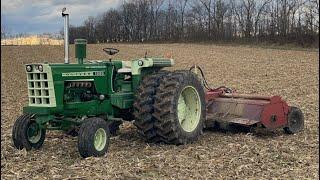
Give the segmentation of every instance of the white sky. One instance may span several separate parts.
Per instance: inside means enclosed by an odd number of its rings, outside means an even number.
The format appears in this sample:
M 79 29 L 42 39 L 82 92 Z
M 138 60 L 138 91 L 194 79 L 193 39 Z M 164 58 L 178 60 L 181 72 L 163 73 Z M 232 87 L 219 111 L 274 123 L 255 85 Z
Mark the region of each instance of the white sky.
M 61 8 L 66 7 L 70 14 L 70 24 L 74 25 L 78 25 L 82 23 L 88 16 L 95 16 L 106 11 L 111 8 L 116 8 L 121 1 L 122 0 L 1 0 L 1 26 L 4 25 L 6 29 L 9 29 L 10 33 L 28 33 L 32 34 L 48 32 L 58 32 L 62 29 L 63 25 L 63 20 L 61 16 Z

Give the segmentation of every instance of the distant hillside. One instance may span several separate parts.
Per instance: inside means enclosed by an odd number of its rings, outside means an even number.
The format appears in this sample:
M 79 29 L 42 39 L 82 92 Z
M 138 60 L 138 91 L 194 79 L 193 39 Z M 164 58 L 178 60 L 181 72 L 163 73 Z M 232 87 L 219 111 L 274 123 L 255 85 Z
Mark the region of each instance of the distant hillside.
M 1 45 L 63 45 L 63 40 L 59 39 L 54 39 L 46 36 L 42 36 L 32 35 L 34 36 L 30 36 L 17 38 L 1 39 Z

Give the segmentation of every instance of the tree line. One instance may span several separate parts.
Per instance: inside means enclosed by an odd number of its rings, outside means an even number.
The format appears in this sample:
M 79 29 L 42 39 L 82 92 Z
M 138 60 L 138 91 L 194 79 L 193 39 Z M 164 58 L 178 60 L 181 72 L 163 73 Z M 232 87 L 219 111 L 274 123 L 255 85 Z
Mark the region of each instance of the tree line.
M 128 0 L 123 2 L 115 9 L 111 9 L 95 17 L 89 17 L 79 26 L 70 26 L 70 43 L 73 43 L 75 38 L 86 38 L 89 43 L 124 42 L 178 42 L 201 41 L 266 41 L 278 43 L 296 43 L 300 45 L 318 44 L 319 32 L 319 0 Z

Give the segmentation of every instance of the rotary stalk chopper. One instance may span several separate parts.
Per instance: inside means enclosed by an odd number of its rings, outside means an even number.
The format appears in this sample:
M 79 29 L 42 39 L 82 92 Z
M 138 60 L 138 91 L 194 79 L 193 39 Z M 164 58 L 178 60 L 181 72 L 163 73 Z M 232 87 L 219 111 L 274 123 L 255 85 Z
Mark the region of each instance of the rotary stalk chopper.
M 65 23 L 64 33 L 65 49 L 65 63 L 57 64 L 46 63 L 26 64 L 29 104 L 23 108 L 23 114 L 15 121 L 12 132 L 13 143 L 16 148 L 29 150 L 33 148 L 38 149 L 43 145 L 47 130 L 60 130 L 78 136 L 78 151 L 82 157 L 101 156 L 107 152 L 110 135 L 115 134 L 123 120 L 133 121 L 142 137 L 148 142 L 163 142 L 171 144 L 183 144 L 195 141 L 202 133 L 204 128 L 216 127 L 225 128 L 236 126 L 255 127 L 261 127 L 270 129 L 283 128 L 288 133 L 295 133 L 303 129 L 304 123 L 303 115 L 300 109 L 290 106 L 278 96 L 267 96 L 239 94 L 228 88 L 222 87 L 214 89 L 209 88 L 202 71 L 198 66 L 194 66 L 189 70 L 167 71 L 162 68 L 174 66 L 173 58 L 150 58 L 146 57 L 127 61 L 109 59 L 102 61 L 86 60 L 86 39 L 75 39 L 75 56 L 78 63 L 69 63 L 69 42 L 68 33 L 69 15 L 64 9 L 62 13 Z M 118 52 L 118 49 L 106 48 L 104 50 L 110 57 Z

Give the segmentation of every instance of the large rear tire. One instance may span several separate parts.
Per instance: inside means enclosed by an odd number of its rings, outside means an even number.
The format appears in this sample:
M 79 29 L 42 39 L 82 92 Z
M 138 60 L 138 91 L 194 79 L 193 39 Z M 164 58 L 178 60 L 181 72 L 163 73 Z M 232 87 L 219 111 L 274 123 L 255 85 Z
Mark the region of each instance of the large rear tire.
M 171 144 L 184 144 L 195 141 L 203 131 L 206 111 L 205 106 L 205 94 L 201 83 L 195 74 L 190 71 L 176 71 L 165 76 L 161 79 L 159 87 L 157 89 L 156 99 L 154 107 L 155 107 L 154 117 L 156 118 L 156 122 L 157 134 L 161 136 L 162 141 Z
M 142 80 L 136 92 L 135 97 L 134 108 L 134 112 L 135 120 L 133 124 L 137 127 L 138 131 L 139 134 L 148 142 L 153 142 L 155 143 L 160 141 L 160 137 L 157 135 L 155 126 L 155 122 L 156 120 L 153 115 L 154 111 L 154 105 L 156 92 L 159 85 L 160 79 L 168 72 L 164 71 L 160 71 L 149 75 L 146 75 Z

